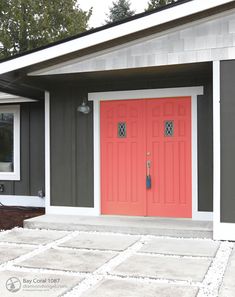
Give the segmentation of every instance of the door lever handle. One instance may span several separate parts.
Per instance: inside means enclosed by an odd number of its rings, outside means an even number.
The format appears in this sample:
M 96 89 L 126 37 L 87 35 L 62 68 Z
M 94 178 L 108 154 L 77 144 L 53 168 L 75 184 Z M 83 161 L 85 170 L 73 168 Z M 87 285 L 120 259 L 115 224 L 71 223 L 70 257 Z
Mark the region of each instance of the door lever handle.
M 151 162 L 150 160 L 147 160 L 147 165 L 146 163 L 147 167 L 147 171 L 146 182 L 146 188 L 149 189 L 151 188 L 151 178 L 150 174 Z
M 147 169 L 149 170 L 151 167 L 151 161 L 149 160 L 147 160 Z

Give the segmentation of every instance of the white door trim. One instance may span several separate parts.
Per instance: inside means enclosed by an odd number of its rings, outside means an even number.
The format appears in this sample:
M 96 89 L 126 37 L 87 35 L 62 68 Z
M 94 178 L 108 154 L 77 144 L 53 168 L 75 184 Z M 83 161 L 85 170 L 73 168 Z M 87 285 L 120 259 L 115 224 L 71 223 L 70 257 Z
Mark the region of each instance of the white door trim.
M 99 205 L 95 204 L 95 208 L 78 207 L 74 207 L 52 206 L 51 203 L 51 177 L 50 170 L 51 166 L 50 149 L 50 142 L 51 144 L 50 137 L 50 93 L 46 91 L 45 94 L 45 202 L 46 214 L 77 215 L 88 215 L 92 216 L 94 215 L 98 215 L 97 209 L 99 209 Z M 95 180 L 99 180 L 98 178 Z M 99 123 L 99 118 L 98 121 Z
M 192 201 L 193 199 L 192 208 L 192 220 L 212 220 L 213 218 L 212 212 L 202 212 L 198 211 L 198 181 L 197 142 L 197 95 L 203 95 L 203 87 L 186 87 L 184 88 L 174 88 L 158 89 L 154 89 L 123 91 L 106 92 L 90 93 L 88 95 L 88 100 L 93 101 L 94 131 L 94 214 L 101 215 L 100 201 L 101 197 L 100 190 L 100 174 L 101 170 L 100 157 L 100 101 L 109 100 L 121 100 L 136 99 L 159 98 L 190 96 L 192 99 Z

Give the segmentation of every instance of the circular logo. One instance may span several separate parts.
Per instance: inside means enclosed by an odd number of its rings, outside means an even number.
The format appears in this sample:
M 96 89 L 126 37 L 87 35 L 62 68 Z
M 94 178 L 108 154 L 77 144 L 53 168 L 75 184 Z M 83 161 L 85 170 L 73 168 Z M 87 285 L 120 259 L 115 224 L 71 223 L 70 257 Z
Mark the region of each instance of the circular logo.
M 19 279 L 20 278 L 14 277 L 9 278 L 6 282 L 6 286 L 7 290 L 13 293 L 18 292 L 21 288 L 21 283 Z

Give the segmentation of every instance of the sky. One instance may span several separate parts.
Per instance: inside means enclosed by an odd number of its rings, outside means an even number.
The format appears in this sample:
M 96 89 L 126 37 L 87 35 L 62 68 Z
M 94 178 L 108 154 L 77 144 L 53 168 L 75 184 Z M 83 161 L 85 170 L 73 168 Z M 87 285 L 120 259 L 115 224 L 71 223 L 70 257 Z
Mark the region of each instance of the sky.
M 92 27 L 96 27 L 101 26 L 105 24 L 106 15 L 109 11 L 109 7 L 111 7 L 114 0 L 78 0 L 79 5 L 83 10 L 87 10 L 91 7 L 93 7 L 93 13 L 90 19 L 89 26 Z M 136 13 L 139 13 L 144 11 L 144 10 L 147 6 L 148 0 L 130 0 L 131 5 L 131 9 L 136 11 Z

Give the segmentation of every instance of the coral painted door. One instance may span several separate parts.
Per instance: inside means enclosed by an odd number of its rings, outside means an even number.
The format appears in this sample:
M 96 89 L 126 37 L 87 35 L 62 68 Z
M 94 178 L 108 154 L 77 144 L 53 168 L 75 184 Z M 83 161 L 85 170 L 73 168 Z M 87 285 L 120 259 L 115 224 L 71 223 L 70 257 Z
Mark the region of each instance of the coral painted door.
M 101 133 L 101 193 L 102 197 L 101 210 L 103 214 L 137 215 L 142 216 L 146 215 L 145 203 L 146 191 L 143 182 L 145 178 L 145 164 L 144 160 L 146 148 L 145 136 L 145 102 L 141 100 L 131 100 L 125 101 L 121 101 L 101 102 L 101 125 L 100 129 Z
M 175 98 L 111 101 L 101 102 L 101 208 L 102 214 L 110 214 L 173 217 L 191 217 L 192 200 L 191 179 L 191 100 L 189 96 L 182 98 Z M 147 162 L 150 166 L 149 171 L 151 178 L 151 188 L 146 187 Z
M 150 173 L 152 180 L 151 189 L 147 191 L 147 215 L 151 216 L 174 217 L 179 217 L 188 218 L 192 217 L 192 200 L 191 177 L 191 100 L 188 96 L 184 98 L 172 98 L 152 100 L 147 100 L 147 109 L 146 113 L 147 125 L 147 158 L 151 163 Z

